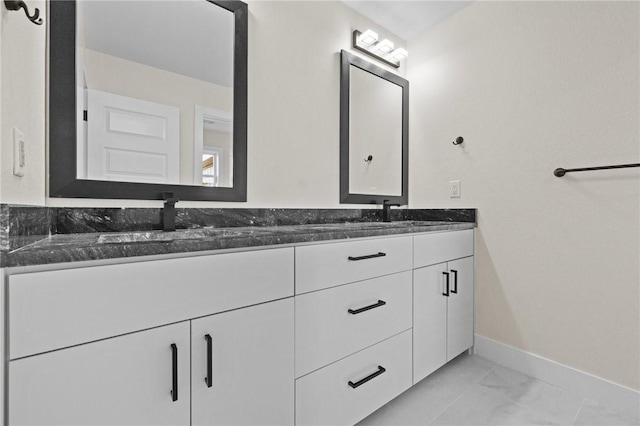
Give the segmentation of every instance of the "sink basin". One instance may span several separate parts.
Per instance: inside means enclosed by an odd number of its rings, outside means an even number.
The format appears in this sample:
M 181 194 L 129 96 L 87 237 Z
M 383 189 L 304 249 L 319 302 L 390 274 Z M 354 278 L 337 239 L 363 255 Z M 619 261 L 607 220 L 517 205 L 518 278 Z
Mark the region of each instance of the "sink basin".
M 397 221 L 395 222 L 358 222 L 297 225 L 274 227 L 265 227 L 209 228 L 187 229 L 170 232 L 155 231 L 103 234 L 97 239 L 97 244 L 140 243 L 148 243 L 171 242 L 208 239 L 213 238 L 236 237 L 256 238 L 267 234 L 273 235 L 294 233 L 315 232 L 347 231 L 404 228 L 409 228 L 417 226 L 425 226 L 446 224 L 448 222 L 416 221 Z
M 394 222 L 366 222 L 344 223 L 322 224 L 314 224 L 304 225 L 304 229 L 317 230 L 353 229 L 382 229 L 397 228 L 419 226 L 424 226 L 444 224 L 445 222 L 410 221 L 398 221 Z
M 209 237 L 219 237 L 238 236 L 244 234 L 240 231 L 225 229 L 208 229 L 205 228 L 201 229 L 180 230 L 173 232 L 151 231 L 146 232 L 124 233 L 106 234 L 99 236 L 97 244 L 122 243 L 164 242 L 169 242 L 191 240 L 200 240 Z
M 168 234 L 135 233 L 137 234 L 107 234 L 99 236 L 97 243 L 100 244 L 119 243 L 150 242 L 168 242 L 178 240 L 194 239 L 199 237 L 184 235 L 180 235 L 178 236 L 166 233 Z

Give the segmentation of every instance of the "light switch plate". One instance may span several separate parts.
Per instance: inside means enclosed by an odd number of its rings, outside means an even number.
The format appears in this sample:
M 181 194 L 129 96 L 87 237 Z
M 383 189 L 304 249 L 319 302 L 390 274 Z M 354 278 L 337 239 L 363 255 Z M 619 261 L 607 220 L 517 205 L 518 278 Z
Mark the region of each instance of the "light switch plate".
M 13 128 L 13 174 L 20 177 L 24 176 L 25 156 L 25 148 L 24 135 L 18 128 Z
M 459 180 L 453 180 L 455 181 L 450 181 L 450 198 L 460 198 L 461 196 L 461 181 Z

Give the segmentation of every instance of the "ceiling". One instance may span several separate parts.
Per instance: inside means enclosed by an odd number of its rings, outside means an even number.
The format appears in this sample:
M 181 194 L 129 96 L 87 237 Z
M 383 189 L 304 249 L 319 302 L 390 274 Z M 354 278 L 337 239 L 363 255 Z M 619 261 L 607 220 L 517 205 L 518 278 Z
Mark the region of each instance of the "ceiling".
M 420 0 L 406 1 L 381 0 L 377 1 L 365 0 L 341 0 L 348 6 L 395 34 L 408 41 L 469 5 L 473 1 L 459 1 L 455 0 L 443 1 Z
M 103 53 L 226 87 L 233 87 L 233 38 L 234 18 L 233 13 L 205 1 L 162 0 L 120 1 L 116 0 L 102 1 L 81 1 L 81 18 L 84 22 L 84 42 L 86 47 Z

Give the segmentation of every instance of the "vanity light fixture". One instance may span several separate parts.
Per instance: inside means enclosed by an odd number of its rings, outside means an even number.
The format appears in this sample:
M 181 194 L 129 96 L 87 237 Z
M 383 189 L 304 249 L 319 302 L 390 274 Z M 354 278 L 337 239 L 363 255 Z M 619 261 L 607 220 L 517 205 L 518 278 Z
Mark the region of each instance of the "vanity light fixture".
M 407 58 L 408 57 L 408 53 L 405 49 L 401 48 L 397 48 L 399 49 L 394 50 L 391 55 L 391 58 L 399 62 Z
M 376 43 L 378 39 L 378 34 L 372 30 L 368 29 L 363 33 L 359 36 L 359 42 L 365 46 L 370 46 Z
M 353 48 L 359 51 L 367 54 L 395 68 L 399 68 L 401 61 L 407 58 L 408 52 L 402 48 L 394 49 L 394 43 L 387 39 L 378 42 L 378 34 L 369 29 L 362 33 L 358 30 L 354 30 L 353 35 Z
M 382 54 L 386 54 L 390 52 L 394 49 L 394 43 L 388 40 L 389 39 L 385 39 L 376 44 L 375 49 L 378 52 Z

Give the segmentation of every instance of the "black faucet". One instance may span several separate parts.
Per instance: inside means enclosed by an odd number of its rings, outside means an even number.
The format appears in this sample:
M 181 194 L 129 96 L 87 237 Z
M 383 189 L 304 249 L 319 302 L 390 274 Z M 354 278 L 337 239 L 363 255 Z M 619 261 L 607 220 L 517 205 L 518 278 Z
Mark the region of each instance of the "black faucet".
M 163 194 L 164 204 L 162 212 L 163 230 L 166 232 L 175 231 L 175 218 L 176 214 L 175 209 L 175 204 L 180 200 L 177 198 L 175 198 L 173 192 L 164 192 Z
M 400 206 L 400 204 L 392 204 L 387 200 L 383 200 L 382 218 L 383 222 L 391 222 L 391 206 Z

